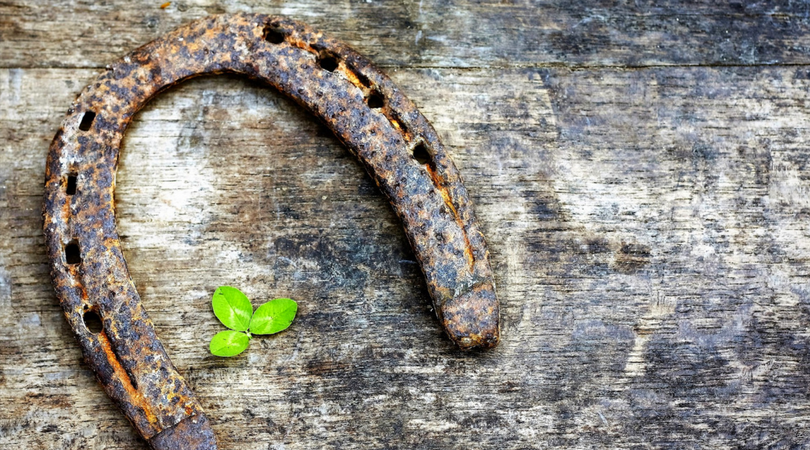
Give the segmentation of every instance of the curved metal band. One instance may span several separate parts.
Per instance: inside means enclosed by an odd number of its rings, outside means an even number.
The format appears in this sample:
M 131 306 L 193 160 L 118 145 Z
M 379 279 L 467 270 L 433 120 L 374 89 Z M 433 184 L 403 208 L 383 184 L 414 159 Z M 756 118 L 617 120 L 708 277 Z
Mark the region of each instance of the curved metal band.
M 170 361 L 154 331 L 129 274 L 116 231 L 113 201 L 118 154 L 123 135 L 134 115 L 157 93 L 192 76 L 227 72 L 246 75 L 272 85 L 320 118 L 364 165 L 399 215 L 424 273 L 437 314 L 449 337 L 463 349 L 495 346 L 499 338 L 499 311 L 487 250 L 459 174 L 430 124 L 381 71 L 343 44 L 330 39 L 300 23 L 282 17 L 244 14 L 210 17 L 188 24 L 138 49 L 111 66 L 78 96 L 51 145 L 46 168 L 45 232 L 53 282 L 67 318 L 82 347 L 85 356 L 107 392 L 154 449 L 216 448 L 215 438 L 197 400 Z M 103 329 L 93 334 L 83 320 L 88 312 L 101 316 Z

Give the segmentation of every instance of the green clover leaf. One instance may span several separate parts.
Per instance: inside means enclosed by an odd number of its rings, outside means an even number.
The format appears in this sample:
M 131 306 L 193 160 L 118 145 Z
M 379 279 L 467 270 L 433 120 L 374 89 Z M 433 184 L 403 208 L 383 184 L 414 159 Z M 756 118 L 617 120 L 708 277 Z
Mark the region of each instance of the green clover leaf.
M 216 356 L 227 357 L 235 356 L 243 352 L 249 345 L 250 337 L 245 333 L 229 330 L 228 330 L 217 333 L 212 339 L 209 346 L 210 352 Z
M 297 303 L 291 299 L 285 298 L 279 298 L 262 304 L 255 312 L 250 323 L 250 333 L 260 335 L 273 334 L 282 331 L 290 326 L 297 312 Z
M 226 327 L 236 331 L 246 331 L 248 330 L 253 310 L 250 300 L 238 289 L 228 286 L 221 286 L 215 292 L 212 299 L 212 304 L 215 315 Z

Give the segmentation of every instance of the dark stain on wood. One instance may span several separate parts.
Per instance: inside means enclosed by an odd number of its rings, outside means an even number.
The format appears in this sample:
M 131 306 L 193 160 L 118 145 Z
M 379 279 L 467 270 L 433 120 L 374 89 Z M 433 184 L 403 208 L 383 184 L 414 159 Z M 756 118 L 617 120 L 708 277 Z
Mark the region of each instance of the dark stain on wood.
M 650 247 L 642 244 L 632 243 L 630 244 L 622 242 L 615 258 L 615 264 L 618 271 L 624 273 L 631 273 L 639 270 L 650 262 L 651 252 Z

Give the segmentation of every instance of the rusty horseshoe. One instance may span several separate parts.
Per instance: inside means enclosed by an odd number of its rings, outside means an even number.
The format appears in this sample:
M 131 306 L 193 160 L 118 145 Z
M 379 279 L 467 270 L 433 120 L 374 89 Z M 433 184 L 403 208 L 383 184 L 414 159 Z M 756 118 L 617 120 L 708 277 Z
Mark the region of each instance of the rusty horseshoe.
M 386 75 L 349 47 L 301 23 L 281 17 L 254 14 L 217 15 L 192 22 L 134 51 L 112 65 L 78 95 L 51 144 L 47 161 L 44 228 L 53 284 L 67 319 L 82 348 L 84 356 L 109 395 L 153 449 L 215 449 L 217 441 L 197 399 L 173 365 L 157 337 L 130 276 L 116 230 L 114 211 L 114 192 L 119 151 L 124 133 L 134 115 L 156 94 L 190 77 L 231 72 L 263 81 L 293 99 L 325 123 L 362 164 L 388 199 L 400 218 L 424 274 L 437 315 L 449 338 L 463 349 L 496 346 L 499 339 L 499 307 L 485 243 L 460 176 L 432 126 Z M 100 318 L 99 328 L 90 327 L 88 318 Z

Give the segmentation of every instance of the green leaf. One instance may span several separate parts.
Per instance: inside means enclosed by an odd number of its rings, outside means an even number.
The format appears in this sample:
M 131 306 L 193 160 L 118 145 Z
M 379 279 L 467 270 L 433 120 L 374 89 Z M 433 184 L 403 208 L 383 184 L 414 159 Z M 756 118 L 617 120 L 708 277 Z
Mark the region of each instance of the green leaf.
M 238 331 L 246 331 L 249 327 L 253 309 L 251 302 L 240 290 L 229 286 L 220 286 L 215 292 L 212 299 L 212 304 L 215 315 L 226 327 Z
M 256 310 L 250 323 L 250 330 L 252 334 L 271 334 L 279 332 L 289 327 L 293 320 L 297 312 L 297 303 L 291 299 L 285 298 L 279 298 L 263 304 Z
M 245 333 L 228 330 L 216 334 L 212 339 L 209 346 L 210 352 L 216 356 L 225 357 L 230 357 L 235 356 L 243 352 L 249 345 L 250 338 Z

